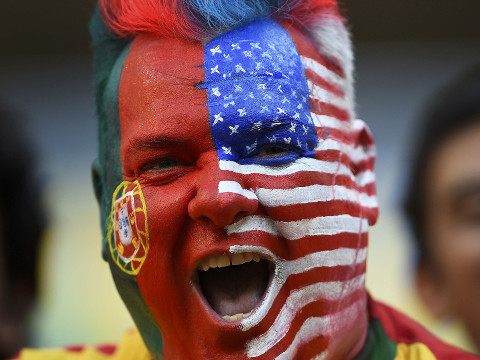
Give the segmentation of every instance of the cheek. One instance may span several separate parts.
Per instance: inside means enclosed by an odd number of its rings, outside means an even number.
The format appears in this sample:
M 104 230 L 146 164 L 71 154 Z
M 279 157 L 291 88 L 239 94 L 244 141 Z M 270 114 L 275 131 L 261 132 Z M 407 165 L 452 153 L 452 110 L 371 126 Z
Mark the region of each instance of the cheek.
M 144 193 L 148 219 L 149 234 L 151 239 L 149 255 L 145 262 L 145 271 L 142 271 L 137 279 L 140 284 L 151 285 L 153 278 L 157 281 L 169 275 L 174 273 L 176 262 L 172 259 L 178 259 L 179 243 L 182 237 L 182 233 L 188 221 L 188 203 L 190 202 L 193 192 L 192 187 L 185 182 L 175 184 L 171 184 L 163 187 L 149 186 L 144 187 Z

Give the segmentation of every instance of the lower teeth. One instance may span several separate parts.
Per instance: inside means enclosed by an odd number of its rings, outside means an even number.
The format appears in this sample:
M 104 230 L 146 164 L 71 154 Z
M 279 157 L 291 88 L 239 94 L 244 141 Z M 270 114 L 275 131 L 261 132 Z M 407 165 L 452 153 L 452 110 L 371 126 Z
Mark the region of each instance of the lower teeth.
M 251 314 L 251 311 L 247 313 L 240 313 L 233 315 L 226 315 L 222 316 L 224 320 L 231 321 L 241 320 L 247 317 Z

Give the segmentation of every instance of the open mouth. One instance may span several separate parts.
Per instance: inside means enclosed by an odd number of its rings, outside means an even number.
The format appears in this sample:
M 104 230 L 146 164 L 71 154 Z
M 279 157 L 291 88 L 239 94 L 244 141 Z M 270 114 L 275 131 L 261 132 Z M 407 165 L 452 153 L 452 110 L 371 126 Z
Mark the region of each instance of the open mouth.
M 274 272 L 274 266 L 272 262 L 266 259 L 261 258 L 259 254 L 251 252 L 243 252 L 239 253 L 208 257 L 202 261 L 197 272 L 199 289 L 210 306 L 216 313 L 228 321 L 242 320 L 250 315 L 252 311 L 262 300 L 265 294 Z

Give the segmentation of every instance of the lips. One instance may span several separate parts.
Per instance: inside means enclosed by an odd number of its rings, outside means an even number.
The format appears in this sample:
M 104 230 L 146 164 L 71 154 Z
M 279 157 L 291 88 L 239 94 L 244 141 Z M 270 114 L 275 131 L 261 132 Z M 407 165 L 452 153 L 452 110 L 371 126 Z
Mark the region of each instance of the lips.
M 203 260 L 200 264 L 197 271 L 197 290 L 201 293 L 211 309 L 225 320 L 230 321 L 242 320 L 250 315 L 252 311 L 262 300 L 265 294 L 274 272 L 274 266 L 272 262 L 264 258 L 260 254 L 253 252 L 241 252 L 239 253 L 216 256 L 211 256 Z

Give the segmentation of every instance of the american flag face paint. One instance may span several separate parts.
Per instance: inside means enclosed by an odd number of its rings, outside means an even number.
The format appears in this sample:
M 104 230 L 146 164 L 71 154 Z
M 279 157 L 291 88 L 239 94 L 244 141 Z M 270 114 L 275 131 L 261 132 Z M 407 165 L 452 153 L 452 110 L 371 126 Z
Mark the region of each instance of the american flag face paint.
M 133 40 L 122 74 L 119 95 L 122 167 L 126 181 L 138 181 L 145 199 L 150 245 L 148 255 L 135 279 L 146 304 L 162 330 L 165 358 L 197 359 L 201 358 L 308 359 L 349 358 L 362 347 L 367 324 L 364 283 L 368 228 L 376 216 L 373 170 L 374 147 L 362 122 L 352 120 L 353 110 L 345 95 L 348 81 L 335 61 L 320 55 L 309 39 L 293 27 L 283 27 L 271 21 L 259 21 L 220 36 L 204 46 L 177 39 L 163 39 L 142 35 Z

